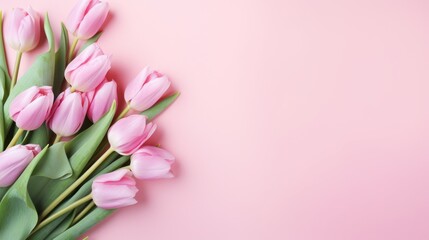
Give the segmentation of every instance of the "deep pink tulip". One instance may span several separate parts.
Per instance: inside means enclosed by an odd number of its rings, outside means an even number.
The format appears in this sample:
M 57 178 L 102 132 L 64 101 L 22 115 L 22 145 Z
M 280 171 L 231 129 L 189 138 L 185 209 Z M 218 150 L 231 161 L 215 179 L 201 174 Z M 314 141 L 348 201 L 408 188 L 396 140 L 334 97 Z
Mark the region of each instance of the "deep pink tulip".
M 113 172 L 101 175 L 96 177 L 92 184 L 92 197 L 94 202 L 99 208 L 108 209 L 114 209 L 132 205 L 137 203 L 135 196 L 138 191 L 136 186 L 136 182 L 132 176 L 131 170 L 126 169 L 120 169 Z
M 41 150 L 40 146 L 35 144 L 28 144 L 26 145 L 17 145 L 10 148 L 1 153 L 0 154 L 0 187 L 7 187 L 13 184 L 20 175 L 31 161 Z
M 132 109 L 140 112 L 146 110 L 152 106 L 160 99 L 170 86 L 170 82 L 166 76 L 159 73 L 155 71 L 151 71 L 149 67 L 145 67 L 130 84 L 126 88 L 124 96 L 126 101 Z
M 67 29 L 76 37 L 83 40 L 88 39 L 95 35 L 99 31 L 105 20 L 108 14 L 109 7 L 107 2 L 102 2 L 98 0 L 81 0 L 75 6 L 72 10 L 66 22 Z
M 52 91 L 52 87 L 48 86 L 39 87 L 33 86 L 24 91 L 17 95 L 11 103 L 9 110 L 9 114 L 11 118 L 15 121 L 17 126 L 22 129 L 30 131 L 39 128 L 49 116 L 54 100 L 54 96 Z
M 109 130 L 108 135 L 108 139 L 111 146 L 115 151 L 122 155 L 130 155 L 137 151 L 147 139 L 149 139 L 156 129 L 156 125 L 152 123 L 146 124 L 146 117 L 139 115 L 135 114 L 121 119 L 116 122 Z
M 83 51 L 74 59 L 70 63 L 65 70 L 65 77 L 68 83 L 75 89 L 82 92 L 88 92 L 96 89 L 97 86 L 104 80 L 107 73 L 111 67 L 109 56 L 105 55 L 97 43 L 94 43 L 89 46 Z
M 15 50 L 20 52 L 24 52 L 29 51 L 33 49 L 38 45 L 40 38 L 40 17 L 31 7 L 26 11 L 20 8 L 14 8 L 11 13 L 6 15 L 5 19 L 4 28 L 5 40 L 10 47 Z
M 66 91 L 61 93 L 57 98 L 54 103 L 53 107 L 52 112 L 47 122 L 50 129 L 55 133 L 60 136 L 67 137 L 72 135 L 79 131 L 85 119 L 89 103 L 88 99 L 84 93 L 78 92 L 73 92 L 72 94 L 69 87 Z
M 118 102 L 117 91 L 117 86 L 116 82 L 112 80 L 112 81 L 102 83 L 97 89 L 88 93 L 88 97 L 90 100 L 90 105 L 88 111 L 88 118 L 93 122 L 97 122 L 101 118 L 108 112 L 111 107 L 113 102 Z
M 165 150 L 157 147 L 151 146 L 144 146 L 133 154 L 131 157 L 131 170 L 136 178 L 141 179 L 147 179 L 170 178 L 174 177 L 171 171 L 171 166 L 174 162 L 175 158 L 172 154 Z

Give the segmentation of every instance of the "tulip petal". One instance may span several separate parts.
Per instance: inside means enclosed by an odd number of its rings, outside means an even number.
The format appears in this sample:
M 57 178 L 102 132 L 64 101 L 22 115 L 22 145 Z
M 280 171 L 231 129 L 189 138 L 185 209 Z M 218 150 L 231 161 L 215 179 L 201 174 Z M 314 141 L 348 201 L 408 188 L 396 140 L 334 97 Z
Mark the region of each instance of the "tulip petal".
M 103 55 L 95 58 L 83 65 L 78 69 L 71 73 L 71 79 L 75 80 L 70 84 L 77 89 L 76 90 L 84 92 L 95 90 L 98 85 L 103 81 L 107 73 L 111 67 L 110 59 L 107 55 Z
M 157 128 L 157 125 L 151 122 L 147 124 L 145 128 L 144 135 L 143 139 L 142 144 L 148 140 L 154 133 Z
M 32 152 L 28 150 L 25 146 L 17 145 L 1 153 L 0 154 L 0 187 L 5 187 L 9 186 L 14 183 L 19 176 L 28 164 L 33 158 Z
M 164 149 L 159 147 L 151 146 L 144 146 L 135 153 L 134 155 L 139 154 L 153 156 L 158 156 L 163 158 L 170 162 L 174 162 L 175 158 L 171 153 Z
M 13 101 L 11 103 L 9 111 L 9 114 L 14 121 L 16 116 L 23 108 L 24 108 L 29 105 L 34 98 L 38 93 L 39 91 L 37 86 L 33 86 L 24 91 L 17 95 Z
M 134 154 L 131 160 L 131 169 L 135 177 L 139 179 L 150 179 L 167 178 L 171 178 L 172 174 L 169 174 L 171 168 L 171 164 L 167 161 L 161 157 L 157 156 L 134 157 Z
M 14 50 L 19 51 L 21 47 L 19 37 L 18 30 L 20 26 L 22 20 L 27 14 L 23 9 L 19 8 L 14 8 L 11 13 L 6 15 L 5 19 L 4 28 L 5 39 L 9 46 L 14 49 Z
M 90 95 L 94 95 L 91 102 L 90 106 L 88 110 L 88 117 L 92 122 L 96 122 L 97 121 L 106 114 L 109 110 L 113 101 L 118 101 L 117 92 L 117 86 L 116 82 L 112 81 L 111 82 L 107 82 L 90 94 Z
M 38 128 L 44 123 L 48 116 L 52 103 L 50 104 L 45 100 L 49 97 L 43 96 L 38 98 L 32 102 L 25 108 L 20 112 L 17 119 L 15 120 L 18 127 L 26 130 L 30 131 L 34 130 Z
M 40 22 L 39 17 L 35 11 L 30 8 L 28 15 L 25 16 L 21 21 L 20 27 L 19 27 L 18 31 L 18 35 L 20 43 L 20 51 L 24 52 L 29 51 L 33 49 L 38 45 L 40 37 Z
M 72 84 L 70 77 L 71 73 L 82 65 L 86 63 L 95 58 L 104 54 L 103 52 L 97 43 L 93 43 L 86 48 L 70 62 L 67 66 L 65 70 L 65 77 L 67 81 L 71 84 Z
M 118 181 L 122 179 L 122 178 L 126 176 L 130 176 L 133 174 L 127 169 L 119 169 L 113 172 L 104 174 L 97 177 L 94 181 L 94 182 L 99 183 L 103 183 L 111 181 Z
M 131 115 L 116 122 L 110 129 L 108 133 L 108 139 L 111 146 L 116 151 L 122 155 L 130 155 L 136 151 L 142 145 L 147 134 L 145 130 L 146 123 L 146 119 L 144 116 L 135 114 L 137 115 Z
M 76 133 L 81 127 L 85 118 L 86 113 L 88 106 L 87 99 L 78 92 L 74 92 L 64 97 L 63 100 L 54 111 L 52 118 L 48 122 L 49 127 L 57 134 L 65 137 L 70 136 Z
M 91 0 L 80 0 L 74 7 L 70 13 L 67 19 L 65 25 L 66 23 L 67 28 L 70 32 L 75 33 L 81 21 L 84 17 L 89 6 L 93 1 Z
M 130 105 L 132 108 L 138 111 L 142 111 L 146 110 L 155 104 L 163 95 L 170 86 L 170 82 L 166 76 L 162 76 L 162 77 L 152 80 L 144 84 L 144 85 L 135 97 L 131 100 Z
M 87 13 L 84 17 L 79 26 L 76 34 L 78 38 L 83 39 L 88 39 L 95 35 L 99 30 L 104 22 L 108 14 L 109 8 L 108 3 L 106 2 L 100 2 L 92 7 Z
M 124 97 L 126 101 L 127 102 L 131 101 L 137 94 L 143 86 L 146 81 L 148 77 L 151 73 L 150 67 L 146 66 L 127 86 L 124 93 Z

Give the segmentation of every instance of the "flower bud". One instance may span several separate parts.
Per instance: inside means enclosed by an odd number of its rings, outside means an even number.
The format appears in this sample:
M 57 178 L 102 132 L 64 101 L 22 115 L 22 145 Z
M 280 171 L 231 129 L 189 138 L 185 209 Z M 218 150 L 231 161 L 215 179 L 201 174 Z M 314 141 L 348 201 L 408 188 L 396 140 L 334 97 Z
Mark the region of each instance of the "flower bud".
M 113 172 L 101 175 L 95 178 L 92 184 L 92 197 L 94 202 L 99 208 L 108 209 L 114 209 L 132 205 L 137 203 L 135 196 L 138 191 L 136 186 L 136 182 L 132 176 L 132 173 L 127 169 L 120 169 Z
M 41 87 L 33 86 L 22 92 L 16 96 L 10 105 L 9 112 L 10 117 L 15 121 L 17 126 L 22 129 L 30 131 L 39 128 L 49 116 L 54 101 L 54 97 L 51 86 L 45 86 Z
M 90 38 L 96 34 L 99 31 L 107 16 L 108 15 L 109 7 L 107 2 L 102 2 L 98 0 L 81 0 L 75 5 L 67 19 L 66 24 L 68 30 L 74 34 L 77 38 L 85 40 Z
M 170 82 L 166 76 L 159 73 L 155 71 L 151 71 L 149 67 L 145 67 L 137 76 L 127 87 L 124 94 L 125 99 L 132 109 L 140 112 L 146 110 L 155 104 L 163 95 L 170 86 Z
M 10 148 L 1 153 L 0 154 L 0 187 L 7 187 L 13 184 L 18 178 L 27 166 L 31 161 L 41 150 L 40 146 L 35 144 L 29 144 L 25 145 L 17 145 Z
M 146 117 L 139 115 L 134 114 L 121 119 L 116 122 L 109 130 L 108 135 L 108 139 L 111 147 L 118 153 L 122 155 L 130 155 L 139 149 L 142 145 L 154 132 L 156 128 L 156 124 L 150 123 L 146 124 Z
M 151 146 L 144 146 L 133 154 L 131 157 L 131 170 L 134 176 L 139 179 L 147 179 L 170 178 L 174 177 L 171 171 L 171 166 L 174 162 L 175 158 L 172 154 L 165 150 L 157 147 Z
M 89 105 L 88 100 L 85 94 L 80 92 L 73 92 L 72 94 L 69 87 L 66 91 L 61 93 L 57 98 L 54 103 L 53 107 L 52 112 L 47 122 L 49 128 L 55 133 L 60 136 L 67 137 L 72 135 L 79 131 L 85 119 L 86 113 Z
M 33 49 L 38 45 L 40 38 L 40 17 L 31 7 L 26 11 L 20 8 L 16 8 L 12 10 L 12 12 L 5 17 L 4 30 L 5 40 L 9 46 L 13 49 L 17 51 L 24 52 L 29 51 Z
M 96 89 L 97 86 L 104 80 L 107 73 L 111 67 L 110 57 L 104 54 L 98 44 L 94 43 L 89 46 L 83 51 L 74 59 L 70 63 L 65 70 L 65 77 L 68 83 L 75 89 L 82 92 L 88 92 Z
M 97 89 L 88 93 L 88 97 L 90 100 L 90 104 L 87 115 L 91 122 L 97 122 L 101 118 L 108 112 L 111 107 L 113 102 L 118 102 L 117 93 L 117 85 L 115 81 L 106 82 L 97 87 Z

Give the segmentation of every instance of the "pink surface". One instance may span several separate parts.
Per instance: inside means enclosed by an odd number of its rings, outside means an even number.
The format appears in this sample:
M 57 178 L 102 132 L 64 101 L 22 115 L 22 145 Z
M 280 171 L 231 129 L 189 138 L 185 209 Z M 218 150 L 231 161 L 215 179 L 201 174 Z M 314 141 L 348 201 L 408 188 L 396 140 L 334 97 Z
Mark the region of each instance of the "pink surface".
M 127 239 L 246 240 L 272 239 L 315 240 L 429 239 L 429 182 L 428 178 L 429 158 L 429 27 L 429 2 L 420 0 L 339 0 L 317 1 L 280 0 L 180 1 L 140 0 L 110 0 L 112 12 L 108 26 L 100 41 L 106 52 L 113 54 L 113 70 L 109 75 L 121 82 L 121 89 L 147 64 L 169 75 L 182 95 L 175 105 L 156 120 L 160 127 L 155 140 L 177 156 L 176 179 L 140 183 L 139 204 L 119 211 L 88 234 L 91 240 Z M 23 0 L 9 1 L 0 3 L 2 9 L 31 4 L 38 11 L 49 11 L 57 33 L 59 21 L 66 16 L 74 1 Z

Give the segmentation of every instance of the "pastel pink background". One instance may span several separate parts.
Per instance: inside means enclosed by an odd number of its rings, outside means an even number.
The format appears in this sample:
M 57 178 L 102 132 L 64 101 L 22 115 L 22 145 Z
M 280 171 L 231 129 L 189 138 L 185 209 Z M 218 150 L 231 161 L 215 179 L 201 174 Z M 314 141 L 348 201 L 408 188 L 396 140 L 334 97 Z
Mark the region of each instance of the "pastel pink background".
M 177 155 L 176 180 L 140 182 L 139 204 L 119 211 L 88 234 L 91 240 L 127 239 L 246 240 L 272 239 L 315 240 L 429 239 L 429 93 L 429 2 L 421 0 L 238 0 L 218 1 L 110 0 L 112 14 L 100 42 L 106 52 L 112 54 L 113 68 L 110 76 L 121 82 L 121 90 L 146 63 L 169 75 L 174 83 L 174 88 L 182 92 L 181 98 L 156 121 L 160 127 L 155 140 Z M 25 0 L 9 1 L 0 3 L 2 9 L 31 5 L 40 12 L 49 11 L 55 32 L 59 33 L 59 23 L 68 13 L 75 1 Z M 24 60 L 28 62 L 32 59 L 25 55 Z

